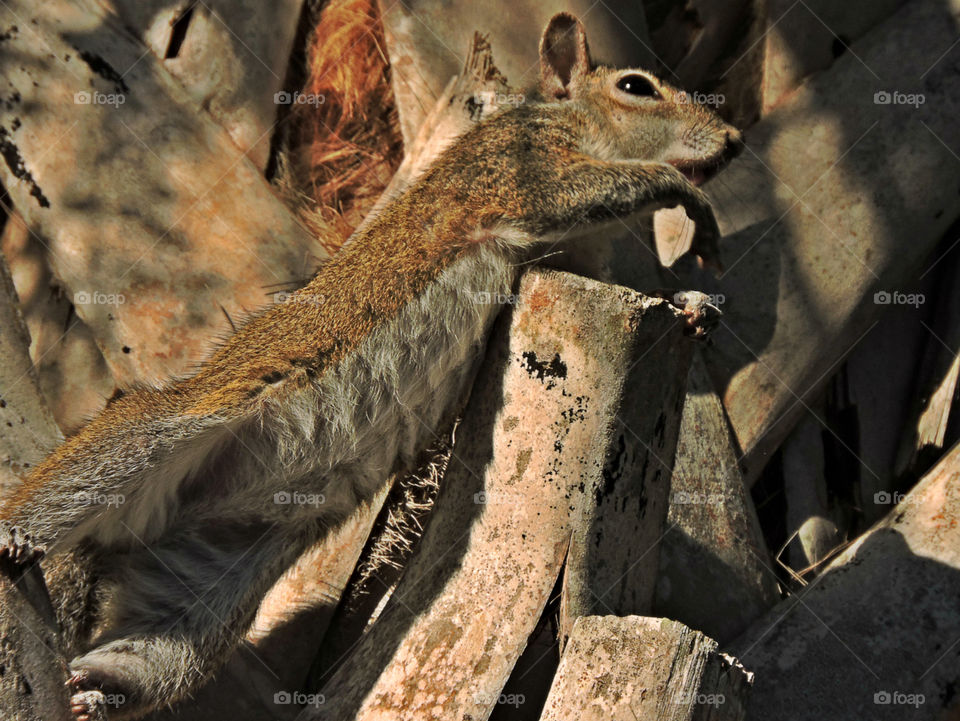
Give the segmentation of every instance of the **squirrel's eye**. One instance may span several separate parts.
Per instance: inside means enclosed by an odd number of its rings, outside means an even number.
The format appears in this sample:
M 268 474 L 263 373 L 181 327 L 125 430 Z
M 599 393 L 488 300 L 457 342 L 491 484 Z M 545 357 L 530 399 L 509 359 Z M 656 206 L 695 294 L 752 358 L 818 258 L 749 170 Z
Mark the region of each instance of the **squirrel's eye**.
M 644 76 L 636 74 L 622 76 L 618 81 L 616 87 L 622 91 L 638 97 L 644 97 L 659 98 L 660 95 L 655 86 Z

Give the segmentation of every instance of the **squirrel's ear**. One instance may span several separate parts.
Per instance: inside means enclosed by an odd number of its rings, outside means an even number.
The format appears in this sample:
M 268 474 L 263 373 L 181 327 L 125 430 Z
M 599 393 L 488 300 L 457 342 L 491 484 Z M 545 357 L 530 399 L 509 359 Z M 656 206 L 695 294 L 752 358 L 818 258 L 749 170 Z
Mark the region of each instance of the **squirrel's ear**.
M 577 86 L 590 70 L 591 64 L 584 27 L 578 18 L 568 13 L 559 13 L 552 18 L 545 29 L 540 44 L 540 89 L 546 99 L 563 99 L 571 97 Z

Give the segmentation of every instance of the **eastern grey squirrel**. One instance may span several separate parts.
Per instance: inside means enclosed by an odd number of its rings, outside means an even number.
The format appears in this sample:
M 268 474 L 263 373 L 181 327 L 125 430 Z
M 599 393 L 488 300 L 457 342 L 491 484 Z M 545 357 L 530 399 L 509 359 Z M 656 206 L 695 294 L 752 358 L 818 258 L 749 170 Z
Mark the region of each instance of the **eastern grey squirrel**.
M 216 670 L 240 640 L 265 593 L 303 551 L 367 500 L 394 470 L 411 465 L 459 403 L 499 306 L 477 301 L 477 293 L 510 295 L 521 267 L 574 228 L 619 217 L 625 219 L 681 204 L 696 225 L 692 249 L 706 265 L 717 265 L 717 225 L 706 196 L 695 186 L 740 150 L 741 135 L 712 112 L 643 70 L 592 67 L 583 24 L 568 13 L 552 18 L 541 39 L 540 99 L 495 114 L 459 138 L 421 178 L 370 222 L 301 289 L 246 323 L 191 377 L 155 390 L 134 390 L 118 398 L 35 468 L 0 511 L 0 556 L 20 564 L 78 547 L 110 559 L 107 633 L 71 663 L 72 708 L 78 719 L 89 719 L 109 694 L 125 701 L 109 711 L 110 719 L 135 718 L 187 695 Z M 124 498 L 124 503 L 108 505 L 80 501 L 100 497 Z

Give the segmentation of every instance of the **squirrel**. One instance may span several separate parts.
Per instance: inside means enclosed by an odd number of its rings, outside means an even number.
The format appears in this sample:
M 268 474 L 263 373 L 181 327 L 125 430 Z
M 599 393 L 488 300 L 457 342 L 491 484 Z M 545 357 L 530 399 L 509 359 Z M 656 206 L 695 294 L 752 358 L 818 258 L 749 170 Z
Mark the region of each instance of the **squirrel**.
M 409 466 L 459 406 L 498 308 L 477 298 L 511 293 L 522 268 L 555 242 L 575 242 L 577 231 L 600 222 L 646 216 L 661 208 L 682 206 L 696 225 L 691 250 L 707 265 L 717 265 L 718 227 L 706 196 L 697 186 L 743 147 L 739 131 L 646 71 L 593 66 L 581 20 L 564 12 L 550 19 L 541 39 L 539 98 L 496 113 L 459 137 L 417 181 L 362 228 L 305 286 L 242 325 L 193 375 L 160 388 L 132 390 L 116 398 L 84 428 L 57 448 L 28 475 L 0 511 L 0 560 L 19 565 L 77 548 L 107 561 L 109 590 L 105 624 L 96 644 L 70 662 L 71 710 L 82 721 L 105 711 L 108 697 L 124 701 L 109 708 L 111 719 L 132 719 L 189 695 L 214 672 L 238 643 L 267 591 L 298 556 L 373 495 L 393 471 Z

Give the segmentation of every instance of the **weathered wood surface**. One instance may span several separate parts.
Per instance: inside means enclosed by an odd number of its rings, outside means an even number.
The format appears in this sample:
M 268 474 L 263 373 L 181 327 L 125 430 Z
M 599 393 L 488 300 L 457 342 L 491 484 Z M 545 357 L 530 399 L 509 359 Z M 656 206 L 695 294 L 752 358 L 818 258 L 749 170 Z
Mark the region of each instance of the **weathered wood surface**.
M 849 397 L 851 418 L 855 413 L 857 433 L 855 449 L 850 440 L 843 440 L 854 453 L 854 462 L 859 465 L 859 478 L 853 503 L 863 514 L 862 531 L 886 515 L 890 506 L 876 503 L 877 494 L 888 494 L 902 484 L 902 477 L 896 466 L 898 447 L 912 423 L 915 427 L 921 414 L 921 407 L 914 402 L 918 394 L 918 382 L 926 341 L 932 341 L 940 351 L 944 349 L 928 330 L 939 317 L 938 309 L 933 308 L 938 271 L 948 269 L 937 267 L 922 280 L 906 284 L 901 290 L 905 297 L 914 296 L 917 301 L 915 305 L 888 306 L 867 335 L 850 354 L 840 372 L 841 388 Z M 943 281 L 953 284 L 953 277 L 945 273 Z M 928 467 L 912 475 L 915 481 Z M 827 440 L 837 440 L 828 433 Z M 948 235 L 946 241 L 953 242 L 953 238 Z
M 591 616 L 579 618 L 574 626 L 540 721 L 741 721 L 745 716 L 745 704 L 753 678 L 736 660 L 717 652 L 717 642 L 675 621 L 641 616 Z
M 67 668 L 60 644 L 59 631 L 40 567 L 35 565 L 23 571 L 0 559 L 0 708 L 2 717 L 11 721 L 68 721 L 71 717 L 66 688 Z M 0 505 L 19 482 L 21 476 L 61 439 L 61 434 L 40 392 L 37 376 L 28 354 L 29 339 L 7 265 L 0 253 L 0 359 L 0 424 Z
M 611 422 L 606 435 L 596 438 L 597 449 L 606 449 L 602 470 L 590 479 L 576 512 L 564 574 L 561 601 L 561 638 L 568 636 L 577 617 L 588 615 L 627 615 L 650 613 L 657 583 L 661 540 L 664 536 L 671 481 L 689 369 L 694 343 L 684 336 L 674 315 L 663 313 L 642 319 L 644 343 L 637 346 L 622 343 L 616 321 L 631 309 L 618 310 L 615 305 L 606 311 L 611 317 L 608 328 L 594 339 L 601 351 L 594 360 L 597 376 L 588 380 L 590 386 L 602 387 L 604 378 L 619 378 L 623 387 L 601 397 Z
M 907 0 L 873 0 L 869 2 L 852 3 L 829 0 L 765 0 L 768 32 L 764 36 L 762 92 L 763 114 L 768 114 L 809 76 L 826 69 L 857 40 L 900 8 Z
M 278 690 L 292 689 L 301 682 L 333 615 L 388 491 L 390 486 L 385 484 L 370 503 L 361 508 L 339 528 L 321 543 L 307 551 L 271 591 L 261 604 L 255 621 L 247 636 L 260 656 L 287 674 Z
M 956 282 L 960 267 L 960 256 L 954 247 L 938 260 L 936 269 L 941 274 L 935 289 L 927 289 L 926 301 L 932 308 L 920 330 L 923 349 L 915 358 L 915 382 L 906 403 L 905 421 L 897 451 L 894 475 L 912 474 L 923 469 L 923 465 L 957 440 L 957 432 L 951 421 L 955 421 L 960 373 L 960 295 Z
M 61 646 L 58 626 L 40 567 L 34 564 L 25 570 L 0 559 L 0 716 L 11 721 L 67 721 L 71 718 L 66 687 L 67 669 Z M 5 259 L 0 252 L 0 425 L 0 505 L 19 482 L 21 476 L 61 439 L 61 434 L 40 391 L 38 378 L 29 356 L 29 336 Z
M 801 420 L 784 443 L 782 449 L 782 466 L 786 512 L 786 526 L 789 543 L 787 549 L 789 567 L 797 573 L 822 562 L 843 540 L 837 520 L 838 509 L 830 502 L 825 474 L 825 456 L 823 434 L 827 433 L 820 421 L 821 413 L 814 416 L 811 412 Z
M 487 721 L 538 721 L 558 667 L 561 654 L 561 641 L 558 637 L 556 619 L 555 599 L 553 595 L 526 647 L 518 659 L 508 680 L 502 691 L 498 704 L 490 715 Z
M 534 628 L 558 576 L 569 542 L 575 512 L 586 489 L 598 487 L 619 412 L 629 424 L 638 415 L 660 415 L 660 407 L 618 407 L 629 365 L 658 337 L 646 329 L 673 323 L 673 333 L 683 334 L 678 311 L 666 302 L 569 275 L 535 270 L 524 276 L 512 316 L 502 318 L 473 391 L 431 521 L 395 592 L 378 620 L 321 691 L 325 704 L 306 710 L 301 718 L 404 719 L 486 717 L 497 703 L 508 676 Z M 648 367 L 646 371 L 658 377 L 661 368 Z
M 956 683 L 960 617 L 957 613 L 957 599 L 960 595 L 960 449 L 958 445 L 880 522 L 839 555 L 803 592 L 780 603 L 730 646 L 732 652 L 758 676 L 748 709 L 748 719 L 788 718 L 797 721 L 820 719 L 853 719 L 942 721 L 960 714 L 960 701 L 952 691 Z
M 666 72 L 674 82 L 689 90 L 695 90 L 718 61 L 744 33 L 752 7 L 752 0 L 687 0 L 683 2 L 661 2 L 662 6 L 671 5 L 663 18 L 657 17 L 655 29 L 650 28 L 660 54 L 660 60 L 672 69 Z
M 286 72 L 300 3 L 294 0 L 248 7 L 230 0 L 196 4 L 169 0 L 134 2 L 101 0 L 105 11 L 114 13 L 153 53 L 157 70 L 170 72 L 193 98 L 195 108 L 205 108 L 229 133 L 234 142 L 261 170 L 266 165 L 272 127 L 278 111 L 275 95 Z M 44 239 L 30 233 L 16 214 L 4 230 L 3 245 L 20 296 L 22 310 L 34 341 L 31 350 L 43 392 L 60 427 L 68 433 L 76 430 L 102 407 L 116 386 L 90 328 L 73 313 L 73 294 L 58 292 L 58 282 L 51 274 Z M 137 345 L 145 345 L 154 339 L 147 336 Z
M 199 3 L 180 0 L 100 0 L 105 7 L 116 12 L 126 27 L 145 43 L 167 71 L 180 82 L 197 105 L 209 112 L 226 130 L 237 147 L 262 171 L 267 165 L 272 134 L 280 105 L 296 101 L 292 94 L 282 92 L 303 0 L 281 0 L 267 3 L 254 0 L 205 0 Z
M 0 694 L 0 714 L 6 721 L 70 721 L 73 717 L 69 710 L 69 695 L 64 684 L 68 676 L 66 662 L 61 651 L 57 625 L 39 566 L 34 565 L 21 576 L 20 570 L 4 563 L 0 573 Z
M 145 47 L 138 43 L 93 1 L 34 3 L 18 0 L 0 7 L 4 39 L 0 45 L 0 74 L 5 88 L 0 120 L 5 160 L 0 176 L 18 212 L 48 247 L 50 268 L 75 304 L 77 314 L 91 328 L 118 383 L 155 381 L 186 371 L 209 351 L 211 338 L 230 330 L 225 313 L 236 319 L 270 301 L 269 286 L 303 280 L 325 254 L 277 198 L 261 174 L 210 116 L 197 112 L 196 102 Z
M 30 337 L 29 356 L 36 374 L 39 389 L 57 425 L 67 435 L 77 430 L 102 408 L 115 389 L 114 380 L 91 331 L 74 313 L 72 299 L 62 292 L 49 267 L 45 248 L 40 238 L 31 234 L 24 221 L 12 210 L 0 238 L 0 250 L 8 264 L 19 301 L 19 307 Z
M 60 432 L 41 394 L 37 374 L 30 360 L 29 351 L 30 340 L 10 273 L 2 254 L 0 254 L 0 356 L 3 360 L 0 364 L 0 502 L 17 482 L 20 475 L 41 460 L 60 438 Z
M 649 0 L 644 3 L 657 64 L 652 69 L 668 82 L 689 92 L 693 100 L 713 106 L 730 122 L 741 128 L 749 126 L 759 117 L 764 45 L 762 41 L 766 30 L 766 0 Z
M 742 478 L 721 403 L 710 383 L 699 349 L 690 368 L 671 484 L 669 511 L 660 550 L 660 566 L 653 615 L 675 619 L 716 639 L 722 643 L 733 638 L 780 598 L 778 584 L 752 501 Z
M 746 476 L 751 483 L 840 360 L 851 351 L 885 307 L 874 294 L 901 292 L 908 278 L 914 277 L 959 210 L 960 163 L 943 161 L 945 147 L 960 147 L 960 128 L 949 119 L 960 110 L 960 77 L 952 55 L 936 60 L 955 40 L 955 26 L 948 10 L 960 11 L 960 3 L 923 0 L 911 3 L 857 43 L 827 71 L 813 78 L 772 114 L 751 129 L 748 150 L 707 188 L 719 209 L 726 272 L 719 282 L 692 270 L 683 284 L 720 293 L 731 299 L 706 358 L 745 458 Z M 876 92 L 923 92 L 926 101 L 918 106 L 875 102 Z M 863 64 L 883 78 L 879 81 Z

